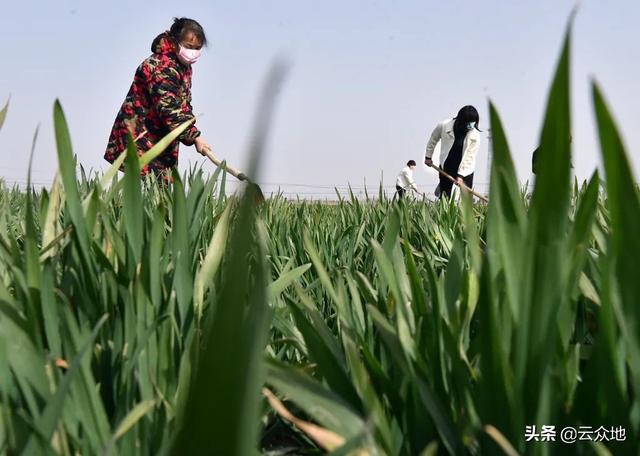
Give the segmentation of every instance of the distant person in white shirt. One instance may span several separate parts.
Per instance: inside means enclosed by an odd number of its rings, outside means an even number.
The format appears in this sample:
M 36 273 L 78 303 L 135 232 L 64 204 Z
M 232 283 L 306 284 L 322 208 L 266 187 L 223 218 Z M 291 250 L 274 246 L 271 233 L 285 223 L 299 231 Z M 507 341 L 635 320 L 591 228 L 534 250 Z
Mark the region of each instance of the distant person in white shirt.
M 426 166 L 433 166 L 432 156 L 437 143 L 441 142 L 440 165 L 442 169 L 456 180 L 456 184 L 472 188 L 477 154 L 480 144 L 479 115 L 475 107 L 469 105 L 461 108 L 456 117 L 444 121 L 438 124 L 433 131 L 426 147 L 425 162 Z M 441 174 L 436 196 L 445 197 L 451 197 L 453 182 Z
M 413 160 L 409 160 L 404 168 L 400 172 L 397 177 L 396 184 L 397 195 L 401 200 L 409 189 L 411 189 L 418 194 L 420 193 L 413 179 L 413 171 L 416 167 L 416 162 Z

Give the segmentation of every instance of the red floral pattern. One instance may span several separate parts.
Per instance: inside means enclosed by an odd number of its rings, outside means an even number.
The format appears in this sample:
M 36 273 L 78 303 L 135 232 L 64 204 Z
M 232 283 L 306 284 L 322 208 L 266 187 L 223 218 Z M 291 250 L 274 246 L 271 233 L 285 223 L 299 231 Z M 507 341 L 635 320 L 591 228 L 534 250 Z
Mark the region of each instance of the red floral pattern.
M 142 62 L 135 73 L 134 80 L 123 104 L 115 119 L 104 158 L 112 164 L 127 147 L 127 133 L 131 131 L 140 156 L 171 131 L 186 121 L 193 118 L 191 102 L 191 85 L 192 71 L 191 66 L 182 64 L 178 59 L 172 43 L 166 32 L 155 38 L 152 47 L 152 55 Z M 149 172 L 159 173 L 177 166 L 180 142 L 186 145 L 192 145 L 201 132 L 193 124 L 172 143 L 154 160 L 142 169 L 143 176 Z

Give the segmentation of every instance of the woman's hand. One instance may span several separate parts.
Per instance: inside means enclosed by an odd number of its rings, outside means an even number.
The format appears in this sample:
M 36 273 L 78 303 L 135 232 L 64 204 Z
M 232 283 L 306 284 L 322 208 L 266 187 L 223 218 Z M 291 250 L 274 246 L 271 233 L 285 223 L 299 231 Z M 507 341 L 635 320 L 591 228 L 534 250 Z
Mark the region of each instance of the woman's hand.
M 425 158 L 425 162 L 424 160 L 425 165 L 429 166 L 430 167 L 434 166 L 433 165 L 433 163 L 432 159 L 428 158 Z
M 457 177 L 456 180 L 456 184 L 462 188 L 465 187 L 464 181 L 462 177 Z
M 206 150 L 211 151 L 212 149 L 210 145 L 201 137 L 203 136 L 198 136 L 195 140 L 194 145 L 198 153 L 199 153 L 204 156 L 206 155 Z

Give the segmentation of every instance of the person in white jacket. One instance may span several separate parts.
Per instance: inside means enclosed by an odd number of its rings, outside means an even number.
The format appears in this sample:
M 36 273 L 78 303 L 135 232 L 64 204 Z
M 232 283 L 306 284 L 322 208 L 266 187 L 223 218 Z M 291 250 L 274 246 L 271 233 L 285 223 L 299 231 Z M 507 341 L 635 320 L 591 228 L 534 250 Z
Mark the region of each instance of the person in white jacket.
M 416 167 L 416 162 L 413 160 L 409 160 L 404 168 L 400 172 L 397 177 L 396 184 L 397 195 L 400 199 L 403 198 L 404 194 L 410 189 L 419 194 L 420 193 L 413 179 L 413 171 Z
M 427 144 L 424 163 L 428 166 L 433 166 L 432 156 L 437 143 L 441 142 L 440 161 L 440 166 L 446 173 L 455 178 L 458 185 L 463 184 L 469 188 L 473 187 L 473 175 L 475 170 L 476 158 L 480 143 L 479 115 L 475 107 L 468 105 L 460 109 L 456 117 L 444 121 L 438 124 L 433 131 Z M 439 196 L 451 197 L 453 182 L 444 176 L 440 174 Z

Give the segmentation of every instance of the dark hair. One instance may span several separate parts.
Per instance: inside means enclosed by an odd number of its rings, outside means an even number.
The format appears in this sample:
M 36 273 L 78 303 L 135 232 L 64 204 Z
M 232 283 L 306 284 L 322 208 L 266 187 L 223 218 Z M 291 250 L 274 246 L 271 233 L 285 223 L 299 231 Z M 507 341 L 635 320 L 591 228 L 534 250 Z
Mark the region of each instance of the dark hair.
M 410 160 L 407 162 L 407 166 L 416 166 L 416 162 L 414 160 Z
M 466 132 L 466 125 L 469 123 L 473 123 L 475 128 L 480 132 L 479 125 L 479 116 L 478 112 L 474 106 L 468 105 L 461 108 L 455 118 L 454 128 L 454 132 Z
M 203 28 L 196 20 L 183 17 L 181 18 L 175 18 L 168 34 L 178 43 L 185 38 L 188 33 L 192 33 L 199 40 L 203 46 L 207 46 L 207 39 Z

